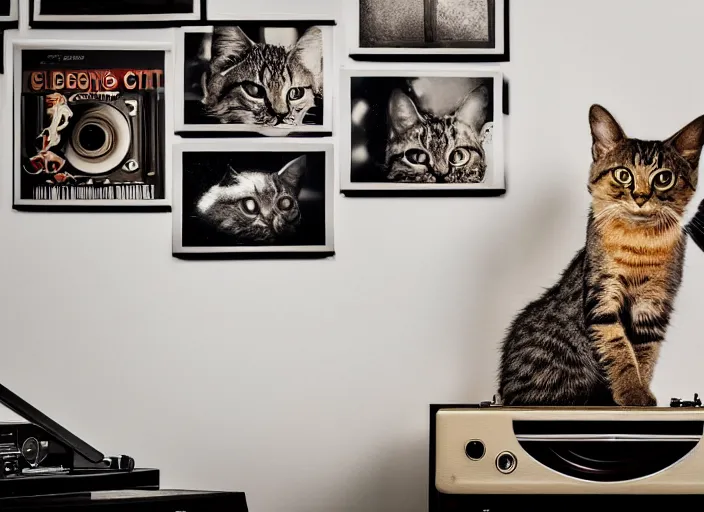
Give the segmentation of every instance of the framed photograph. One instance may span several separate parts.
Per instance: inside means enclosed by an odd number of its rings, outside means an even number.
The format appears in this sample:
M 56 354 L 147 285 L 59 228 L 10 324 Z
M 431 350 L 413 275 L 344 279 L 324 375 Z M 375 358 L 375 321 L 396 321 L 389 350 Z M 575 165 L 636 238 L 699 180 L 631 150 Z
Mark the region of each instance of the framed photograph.
M 112 26 L 140 26 L 163 27 L 200 23 L 206 19 L 206 0 L 107 0 L 103 1 L 89 0 L 30 0 L 30 26 L 34 28 L 84 28 Z
M 171 154 L 166 151 L 173 125 L 167 105 L 172 101 L 168 91 L 171 74 L 170 44 L 97 41 L 51 41 L 32 40 L 15 42 L 14 49 L 14 208 L 135 207 L 168 207 L 170 203 L 170 183 L 168 176 Z
M 19 0 L 0 0 L 0 74 L 4 74 L 5 70 L 4 57 L 5 59 L 5 30 L 17 28 L 19 24 Z
M 19 18 L 19 0 L 0 0 L 0 28 L 5 29 L 17 27 Z
M 324 135 L 332 133 L 333 49 L 333 26 L 300 21 L 284 22 L 267 22 L 247 21 L 222 24 L 215 26 L 182 28 L 178 43 L 177 82 L 179 83 L 176 113 L 176 132 L 183 136 L 207 136 L 215 134 L 256 134 L 269 137 L 283 137 L 295 134 L 309 134 Z
M 341 84 L 342 108 L 341 118 L 343 149 L 340 156 L 342 173 L 341 186 L 342 193 L 406 193 L 411 192 L 472 195 L 497 195 L 505 193 L 503 113 L 503 77 L 499 71 L 457 69 L 440 71 L 398 70 L 392 71 L 370 70 L 345 70 Z
M 303 140 L 295 143 L 269 141 L 198 140 L 180 143 L 174 146 L 174 175 L 173 254 L 181 256 L 250 256 L 324 257 L 334 254 L 334 163 L 333 144 Z
M 406 0 L 402 2 L 395 0 L 351 0 L 349 9 L 351 57 L 358 60 L 456 60 L 497 62 L 509 59 L 508 16 L 508 0 Z

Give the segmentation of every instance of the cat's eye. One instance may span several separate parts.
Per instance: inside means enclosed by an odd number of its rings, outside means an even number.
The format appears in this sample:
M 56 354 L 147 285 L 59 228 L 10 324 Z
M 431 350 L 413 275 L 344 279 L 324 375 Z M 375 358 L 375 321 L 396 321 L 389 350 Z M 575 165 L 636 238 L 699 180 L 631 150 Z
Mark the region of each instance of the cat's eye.
M 300 100 L 304 96 L 305 92 L 304 88 L 298 87 L 294 87 L 289 90 L 288 95 L 288 99 L 292 101 Z
M 471 155 L 467 149 L 463 148 L 457 148 L 452 152 L 450 156 L 449 161 L 452 166 L 458 167 L 466 165 L 470 161 Z
M 656 189 L 660 191 L 665 191 L 671 189 L 675 184 L 676 180 L 676 176 L 672 171 L 668 170 L 662 170 L 652 175 L 650 179 L 652 185 Z
M 293 200 L 289 197 L 282 197 L 278 202 L 277 204 L 279 209 L 283 211 L 287 211 L 291 209 L 293 206 Z
M 633 177 L 631 173 L 628 169 L 622 168 L 618 168 L 613 171 L 613 176 L 616 182 L 623 186 L 627 186 L 631 185 L 633 181 Z
M 265 95 L 265 91 L 263 87 L 259 85 L 252 82 L 246 82 L 241 85 L 244 92 L 249 96 L 256 99 L 262 99 Z
M 411 164 L 420 165 L 427 165 L 429 162 L 429 155 L 424 151 L 417 149 L 410 149 L 405 152 L 405 157 Z
M 242 209 L 248 214 L 253 215 L 259 212 L 259 206 L 255 199 L 251 198 L 243 198 L 241 202 Z

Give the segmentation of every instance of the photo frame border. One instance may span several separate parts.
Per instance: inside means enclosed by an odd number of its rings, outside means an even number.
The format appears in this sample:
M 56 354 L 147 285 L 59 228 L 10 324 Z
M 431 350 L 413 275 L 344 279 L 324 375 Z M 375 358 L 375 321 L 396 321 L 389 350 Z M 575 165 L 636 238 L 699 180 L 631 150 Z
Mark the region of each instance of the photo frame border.
M 20 27 L 19 26 L 19 4 L 20 0 L 11 0 L 10 9 L 10 14 L 7 16 L 0 16 L 0 30 L 6 30 Z
M 501 196 L 506 193 L 505 103 L 504 94 L 506 90 L 503 73 L 498 66 L 474 68 L 445 66 L 441 67 L 417 66 L 395 67 L 391 70 L 385 70 L 378 66 L 358 67 L 345 67 L 341 68 L 339 111 L 338 115 L 341 146 L 338 150 L 340 179 L 340 194 L 351 197 L 490 197 Z M 382 182 L 352 182 L 351 175 L 352 131 L 351 126 L 351 80 L 355 77 L 462 77 L 493 78 L 494 128 L 492 134 L 494 145 L 494 165 L 497 171 L 496 183 L 490 184 L 439 184 Z
M 371 48 L 361 47 L 359 40 L 360 36 L 360 0 L 354 0 L 350 2 L 351 6 L 346 9 L 346 13 L 350 20 L 347 42 L 349 58 L 359 61 L 400 62 L 456 62 L 489 63 L 506 62 L 510 61 L 510 0 L 496 0 L 497 15 L 494 22 L 496 49 L 454 48 L 432 48 L 394 47 Z
M 254 140 L 184 139 L 173 144 L 173 165 L 172 170 L 173 184 L 172 233 L 172 256 L 182 259 L 293 259 L 326 258 L 335 255 L 335 166 L 336 148 L 334 142 L 314 139 L 303 139 L 295 142 L 266 139 Z M 187 152 L 207 153 L 212 152 L 245 153 L 260 152 L 321 152 L 325 152 L 325 218 L 326 244 L 318 246 L 279 246 L 237 247 L 231 246 L 183 247 L 183 221 L 184 207 L 182 202 L 183 184 L 183 154 Z
M 178 14 L 126 15 L 107 15 L 103 16 L 97 15 L 39 15 L 43 18 L 37 18 L 41 0 L 29 0 L 29 27 L 35 29 L 92 29 L 163 28 L 167 28 L 202 24 L 207 22 L 207 0 L 194 0 L 194 14 Z M 46 17 L 55 18 L 66 18 L 64 19 L 46 19 Z
M 247 137 L 258 136 L 274 140 L 288 138 L 292 136 L 313 137 L 324 137 L 333 135 L 335 102 L 334 87 L 337 65 L 335 52 L 336 46 L 336 22 L 332 20 L 290 19 L 251 19 L 243 18 L 235 20 L 219 20 L 202 25 L 185 26 L 176 30 L 175 53 L 177 57 L 175 82 L 176 86 L 174 95 L 175 101 L 174 121 L 176 135 L 186 138 Z M 273 28 L 290 26 L 291 22 L 298 23 L 307 23 L 329 29 L 323 31 L 323 124 L 317 125 L 294 127 L 290 129 L 274 128 L 281 131 L 281 135 L 264 135 L 262 129 L 243 124 L 186 124 L 185 119 L 185 93 L 183 89 L 185 64 L 185 33 L 202 32 L 217 26 L 236 26 L 240 23 L 255 24 Z
M 134 211 L 171 211 L 172 172 L 172 153 L 170 149 L 174 143 L 173 128 L 173 117 L 170 106 L 173 102 L 172 96 L 174 71 L 173 66 L 173 44 L 161 42 L 143 42 L 99 40 L 18 39 L 13 42 L 11 50 L 13 75 L 12 85 L 6 88 L 6 100 L 12 103 L 12 124 L 15 135 L 13 142 L 12 172 L 13 209 L 20 211 L 91 211 L 100 212 L 117 211 L 121 212 Z M 52 200 L 21 199 L 21 150 L 22 146 L 21 129 L 22 75 L 22 51 L 27 50 L 47 50 L 74 51 L 115 50 L 157 51 L 164 52 L 164 74 L 165 80 L 164 103 L 164 198 L 148 200 L 86 200 L 77 199 L 56 201 Z

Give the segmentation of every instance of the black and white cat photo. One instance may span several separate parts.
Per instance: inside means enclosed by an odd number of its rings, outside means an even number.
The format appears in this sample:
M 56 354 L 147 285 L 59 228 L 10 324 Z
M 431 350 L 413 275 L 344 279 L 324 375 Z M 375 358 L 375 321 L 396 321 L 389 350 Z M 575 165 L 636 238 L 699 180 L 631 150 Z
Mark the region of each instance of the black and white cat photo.
M 327 34 L 331 27 L 292 22 L 289 26 L 265 26 L 255 23 L 243 22 L 233 26 L 193 27 L 185 29 L 183 35 L 184 100 L 182 129 L 203 127 L 208 131 L 251 131 L 270 136 L 285 136 L 293 132 L 322 130 L 325 120 L 325 61 Z
M 503 185 L 503 171 L 501 161 L 501 104 L 496 97 L 498 76 L 442 76 L 422 75 L 412 76 L 374 75 L 369 72 L 351 71 L 347 83 L 350 89 L 349 122 L 350 138 L 349 173 L 343 176 L 345 189 L 458 189 L 501 189 Z
M 329 222 L 333 199 L 328 195 L 332 185 L 330 152 L 324 150 L 296 151 L 292 145 L 272 151 L 229 151 L 225 149 L 214 151 L 184 150 L 180 157 L 180 171 L 174 174 L 179 183 L 175 196 L 177 216 L 181 218 L 175 234 L 175 246 L 185 252 L 197 253 L 202 252 L 230 253 L 255 251 L 260 252 L 289 252 L 321 251 L 329 247 L 329 235 L 333 225 Z

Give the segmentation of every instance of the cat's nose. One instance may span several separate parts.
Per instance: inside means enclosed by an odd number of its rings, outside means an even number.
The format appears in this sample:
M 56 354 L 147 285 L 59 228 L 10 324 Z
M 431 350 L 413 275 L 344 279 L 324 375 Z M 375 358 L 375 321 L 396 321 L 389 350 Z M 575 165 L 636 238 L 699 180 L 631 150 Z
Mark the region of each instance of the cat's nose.
M 284 101 L 273 101 L 272 104 L 272 108 L 274 112 L 279 119 L 283 119 L 288 114 L 289 110 L 287 103 Z
M 649 198 L 649 194 L 638 193 L 633 193 L 633 198 L 636 203 L 641 209 L 648 200 Z
M 444 176 L 448 174 L 449 173 L 449 169 L 448 165 L 444 162 L 440 161 L 438 161 L 435 166 L 435 170 L 438 175 Z

